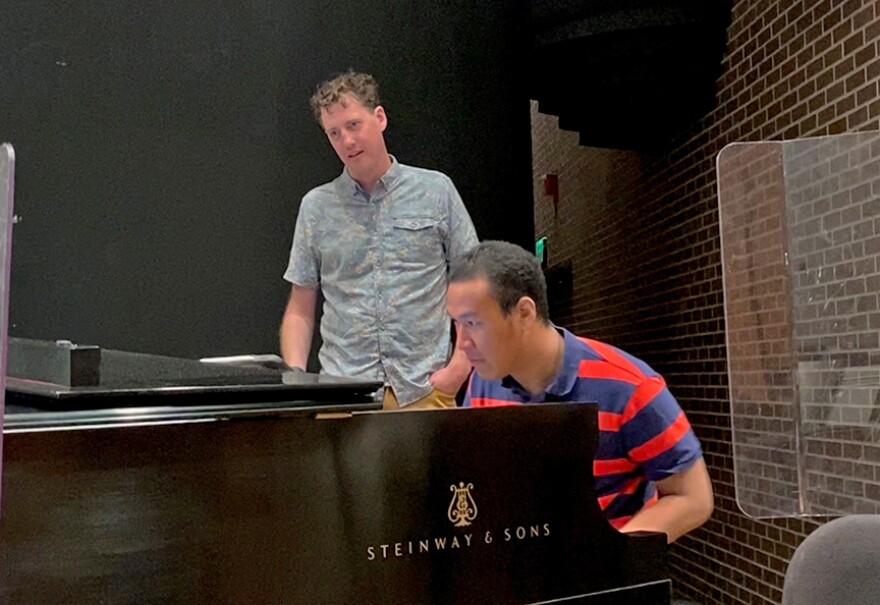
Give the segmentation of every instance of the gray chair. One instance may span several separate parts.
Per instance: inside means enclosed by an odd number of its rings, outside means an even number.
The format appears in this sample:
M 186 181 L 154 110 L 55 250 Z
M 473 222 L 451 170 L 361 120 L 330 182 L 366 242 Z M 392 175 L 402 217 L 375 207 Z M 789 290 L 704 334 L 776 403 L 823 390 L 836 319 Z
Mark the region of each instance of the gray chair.
M 807 537 L 796 550 L 786 573 L 783 590 L 783 605 L 874 605 L 880 601 L 880 515 L 848 515 L 831 521 L 820 527 Z

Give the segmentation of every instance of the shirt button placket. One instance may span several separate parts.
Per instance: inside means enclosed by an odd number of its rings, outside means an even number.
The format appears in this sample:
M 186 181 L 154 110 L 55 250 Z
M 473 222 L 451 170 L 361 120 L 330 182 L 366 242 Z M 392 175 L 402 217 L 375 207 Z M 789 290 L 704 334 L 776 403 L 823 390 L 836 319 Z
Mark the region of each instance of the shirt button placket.
M 374 192 L 374 197 L 371 201 L 373 213 L 373 237 L 374 257 L 373 269 L 375 289 L 376 319 L 377 338 L 380 364 L 386 381 L 390 382 L 389 370 L 385 366 L 386 355 L 388 350 L 385 335 L 385 321 L 383 311 L 386 307 L 384 299 L 385 293 L 383 273 L 381 269 L 384 263 L 384 245 L 385 241 L 383 225 L 384 221 L 383 210 L 384 206 L 383 198 Z

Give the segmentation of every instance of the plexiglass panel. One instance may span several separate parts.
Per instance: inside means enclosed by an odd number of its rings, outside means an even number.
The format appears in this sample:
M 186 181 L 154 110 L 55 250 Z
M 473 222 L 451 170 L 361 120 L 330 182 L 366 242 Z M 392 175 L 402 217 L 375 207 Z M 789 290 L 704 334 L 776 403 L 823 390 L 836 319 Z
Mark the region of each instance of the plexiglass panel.
M 880 513 L 880 248 L 880 133 L 868 132 L 812 139 L 733 144 L 718 155 L 718 182 L 737 503 L 745 513 L 756 517 Z

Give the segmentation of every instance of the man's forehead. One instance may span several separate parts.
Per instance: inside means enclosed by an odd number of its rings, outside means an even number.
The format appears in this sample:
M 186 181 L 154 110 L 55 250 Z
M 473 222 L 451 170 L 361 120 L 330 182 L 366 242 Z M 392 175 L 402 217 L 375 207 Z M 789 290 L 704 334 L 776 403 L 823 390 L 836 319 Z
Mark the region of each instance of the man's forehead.
M 487 291 L 486 282 L 483 278 L 475 277 L 473 278 L 460 280 L 451 282 L 449 286 L 450 289 L 454 289 L 461 293 L 475 293 Z
M 482 278 L 475 278 L 473 279 L 451 283 L 449 287 L 449 292 L 456 301 L 477 308 L 484 308 L 494 302 L 495 302 L 488 281 Z

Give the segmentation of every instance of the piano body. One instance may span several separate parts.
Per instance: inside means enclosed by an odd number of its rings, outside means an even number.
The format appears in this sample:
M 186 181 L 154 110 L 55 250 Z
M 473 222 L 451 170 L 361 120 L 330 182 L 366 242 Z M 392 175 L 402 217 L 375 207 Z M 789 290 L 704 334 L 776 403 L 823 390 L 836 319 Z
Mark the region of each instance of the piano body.
M 670 603 L 664 535 L 622 535 L 610 527 L 600 512 L 593 487 L 592 462 L 598 428 L 595 406 L 563 404 L 497 409 L 382 413 L 366 394 L 377 385 L 338 381 L 329 388 L 308 375 L 282 393 L 245 384 L 240 403 L 225 390 L 199 394 L 182 390 L 139 395 L 117 389 L 117 396 L 83 397 L 39 403 L 32 392 L 12 394 L 5 415 L 0 532 L 0 604 L 283 604 L 332 605 L 405 603 L 415 605 L 536 605 L 540 603 L 658 605 Z

